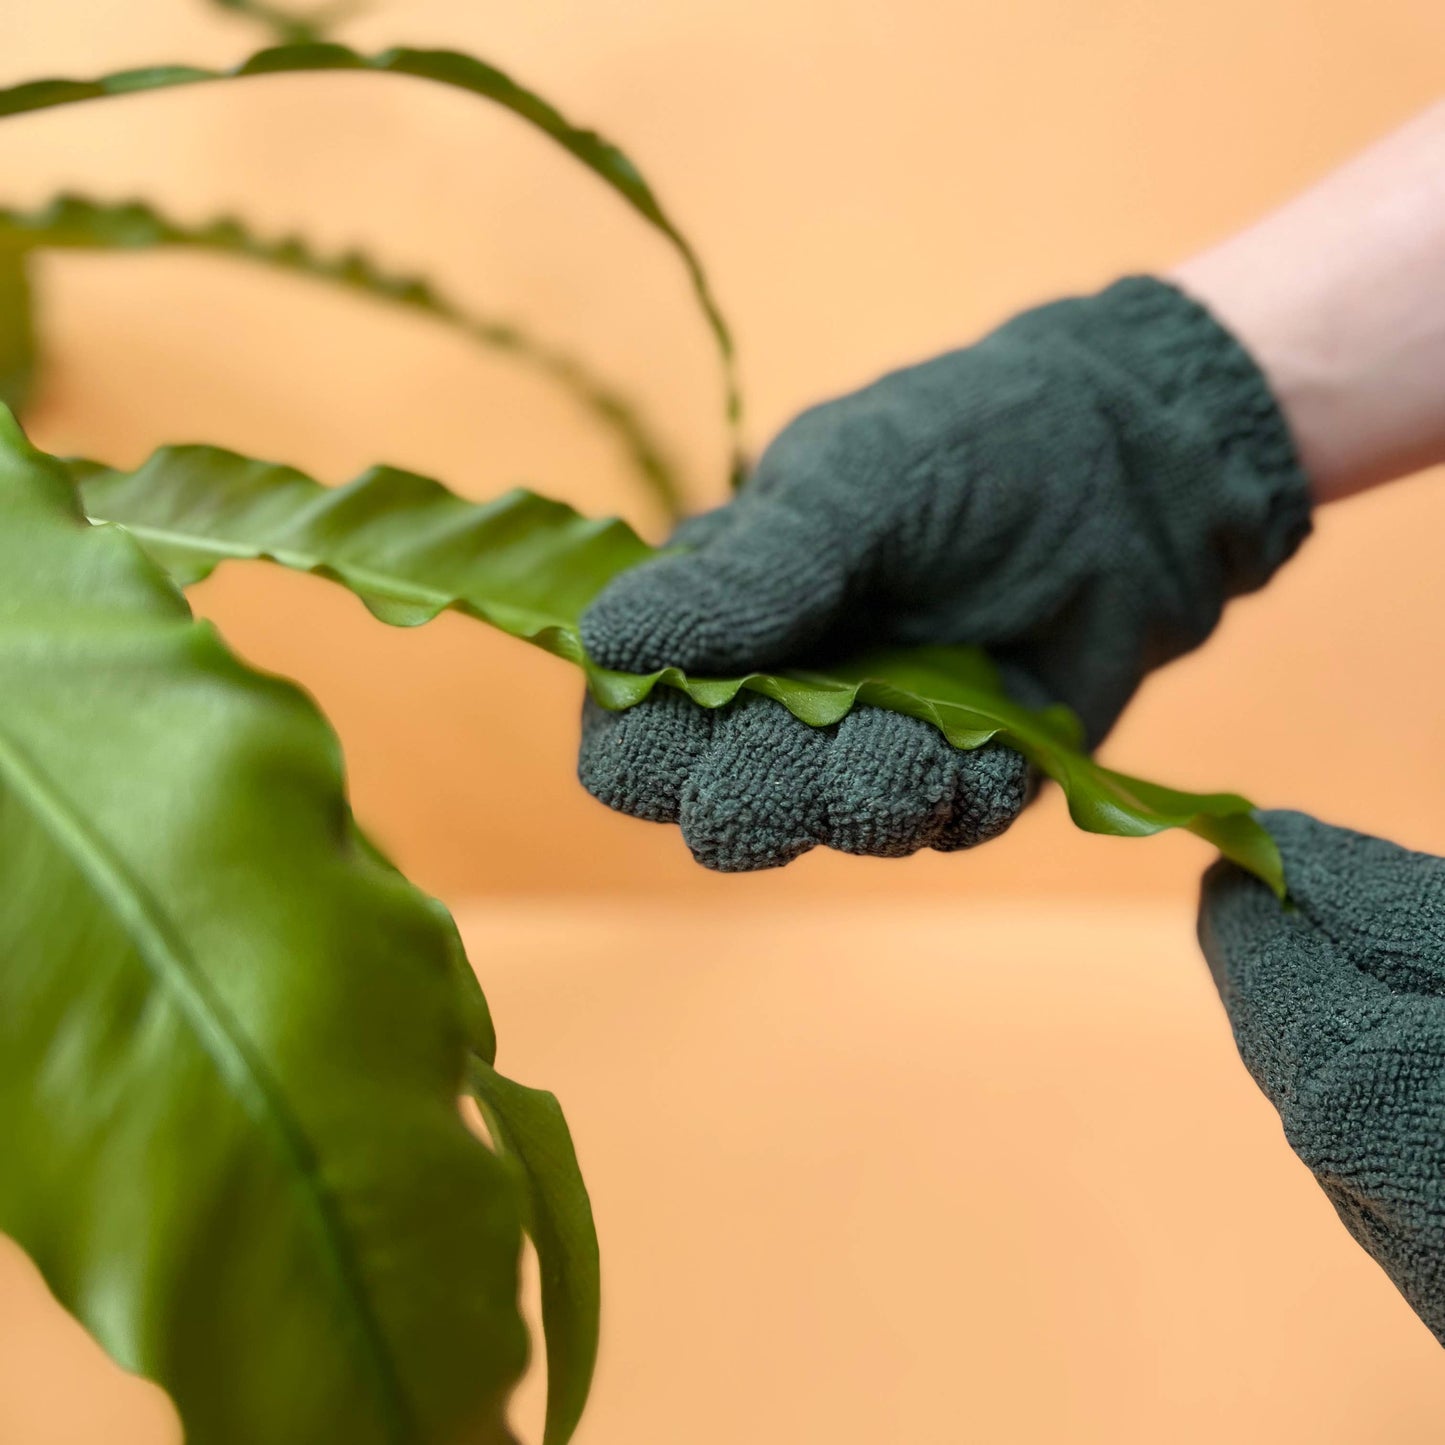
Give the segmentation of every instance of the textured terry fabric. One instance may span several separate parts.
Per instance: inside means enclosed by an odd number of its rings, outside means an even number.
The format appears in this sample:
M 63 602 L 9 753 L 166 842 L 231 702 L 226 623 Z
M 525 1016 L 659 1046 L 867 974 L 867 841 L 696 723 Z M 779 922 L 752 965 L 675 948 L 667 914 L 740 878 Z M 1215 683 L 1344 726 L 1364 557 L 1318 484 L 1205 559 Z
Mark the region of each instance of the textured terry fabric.
M 1352 1235 L 1376 1259 L 1443 1345 L 1445 1341 L 1445 861 L 1292 813 L 1271 813 L 1263 819 L 1280 846 L 1294 911 L 1286 911 L 1259 881 L 1222 862 L 1205 876 L 1199 933 L 1246 1066 L 1278 1110 L 1290 1145 L 1315 1175 Z
M 1061 700 L 1080 713 L 1092 744 L 1103 737 L 1148 670 L 1197 645 L 1212 631 L 1227 597 L 1260 586 L 1308 532 L 1309 495 L 1283 420 L 1254 362 L 1201 307 L 1161 281 L 1134 276 L 1093 297 L 1059 301 L 1019 316 L 973 346 L 887 376 L 863 390 L 804 412 L 768 447 L 744 492 L 730 505 L 688 524 L 678 538 L 693 549 L 623 574 L 582 617 L 584 644 L 603 666 L 643 673 L 671 663 L 704 675 L 806 663 L 884 643 L 972 642 L 990 648 L 1025 701 Z M 717 868 L 783 863 L 814 842 L 892 856 L 924 846 L 961 847 L 1000 831 L 999 803 L 1022 797 L 1023 763 L 992 748 L 968 770 L 985 790 L 975 807 L 950 789 L 959 767 L 938 734 L 869 719 L 807 739 L 780 717 L 722 724 L 660 695 L 617 728 L 588 712 L 580 774 L 601 799 L 642 817 L 677 817 L 697 855 Z M 838 791 L 845 753 L 859 780 L 846 800 Z M 867 749 L 901 749 L 892 761 Z
M 857 709 L 834 727 L 812 729 L 766 698 L 746 694 L 730 707 L 713 711 L 698 708 L 679 692 L 661 690 L 653 701 L 622 712 L 609 712 L 587 699 L 579 771 L 589 791 L 614 809 L 654 821 L 677 822 L 698 861 L 721 871 L 747 871 L 777 866 L 820 844 L 851 853 L 898 857 L 927 846 L 946 851 L 973 846 L 1006 829 L 1023 805 L 1027 771 L 1017 753 L 1000 747 L 963 752 L 948 746 L 932 727 L 914 719 L 872 708 Z

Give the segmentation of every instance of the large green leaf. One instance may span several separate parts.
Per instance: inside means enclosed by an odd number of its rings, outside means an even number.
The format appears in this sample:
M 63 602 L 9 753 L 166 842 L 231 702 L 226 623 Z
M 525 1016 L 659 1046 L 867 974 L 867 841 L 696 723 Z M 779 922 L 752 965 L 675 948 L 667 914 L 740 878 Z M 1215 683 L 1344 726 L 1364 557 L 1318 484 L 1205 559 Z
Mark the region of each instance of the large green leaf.
M 527 1227 L 536 1247 L 540 1270 L 548 1381 L 544 1445 L 565 1445 L 580 1420 L 587 1398 L 597 1356 L 600 1316 L 600 1259 L 593 1215 L 566 1121 L 554 1095 L 507 1080 L 480 1057 L 473 1057 L 470 1085 L 499 1149 L 517 1161 L 523 1175 L 529 1205 Z
M 29 394 L 36 358 L 31 289 L 28 275 L 25 250 L 0 233 L 0 403 L 17 411 L 23 406 Z
M 681 515 L 682 500 L 677 479 L 660 445 L 634 408 L 575 357 L 533 338 L 513 322 L 472 315 L 421 277 L 386 272 L 358 251 L 322 256 L 300 237 L 270 239 L 255 236 L 240 220 L 227 216 L 194 226 L 175 221 L 144 201 L 105 202 L 66 193 L 35 210 L 0 209 L 0 387 L 11 373 L 11 356 L 26 363 L 20 375 L 28 374 L 28 354 L 18 351 L 30 338 L 23 269 L 25 253 L 35 249 L 131 250 L 166 247 L 216 252 L 324 281 L 418 312 L 455 328 L 481 344 L 513 354 L 557 380 L 617 435 L 650 491 L 672 519 Z
M 503 1409 L 527 1354 L 516 1298 L 521 1212 L 514 1170 L 467 1131 L 456 1108 L 473 1045 L 491 1051 L 485 1008 L 461 992 L 466 963 L 446 911 L 414 889 L 360 838 L 349 815 L 336 740 L 303 693 L 240 665 L 124 528 L 89 526 L 63 468 L 31 449 L 8 413 L 0 413 L 0 1055 L 0 1227 L 28 1250 L 57 1296 L 123 1366 L 159 1381 L 175 1398 L 192 1445 L 475 1445 L 509 1440 Z
M 669 216 L 639 169 L 622 150 L 595 132 L 575 126 L 551 104 L 492 65 L 474 57 L 450 51 L 395 48 L 367 57 L 343 45 L 316 43 L 270 47 L 225 71 L 182 65 L 162 65 L 110 74 L 91 80 L 45 79 L 0 90 L 0 117 L 108 97 L 267 74 L 348 70 L 417 77 L 450 86 L 496 102 L 550 137 L 615 190 L 673 246 L 683 262 L 718 348 L 723 364 L 727 412 L 734 439 L 733 476 L 736 483 L 742 470 L 737 441 L 741 410 L 731 336 L 696 252 Z
M 858 701 L 925 719 L 957 746 L 972 749 L 995 737 L 1015 747 L 1063 788 L 1075 823 L 1093 832 L 1139 837 L 1177 826 L 1194 831 L 1283 893 L 1282 867 L 1276 847 L 1245 799 L 1233 794 L 1197 795 L 1162 787 L 1101 767 L 1081 749 L 1077 722 L 1065 709 L 1029 710 L 1007 699 L 987 658 L 974 648 L 928 648 L 875 653 L 829 670 L 716 679 L 687 677 L 675 668 L 639 677 L 599 669 L 585 657 L 576 626 L 582 610 L 612 577 L 654 554 L 623 522 L 587 520 L 564 505 L 518 490 L 484 506 L 464 501 L 429 479 L 385 467 L 371 470 L 346 487 L 329 489 L 293 469 L 248 459 L 214 447 L 162 448 L 135 472 L 111 471 L 86 462 L 73 464 L 90 515 L 125 523 L 181 582 L 190 583 L 230 558 L 261 558 L 340 581 L 384 621 L 414 626 L 449 608 L 480 619 L 582 666 L 595 696 L 609 708 L 631 707 L 658 685 L 678 688 L 703 706 L 721 706 L 745 689 L 774 698 L 811 726 L 835 724 Z

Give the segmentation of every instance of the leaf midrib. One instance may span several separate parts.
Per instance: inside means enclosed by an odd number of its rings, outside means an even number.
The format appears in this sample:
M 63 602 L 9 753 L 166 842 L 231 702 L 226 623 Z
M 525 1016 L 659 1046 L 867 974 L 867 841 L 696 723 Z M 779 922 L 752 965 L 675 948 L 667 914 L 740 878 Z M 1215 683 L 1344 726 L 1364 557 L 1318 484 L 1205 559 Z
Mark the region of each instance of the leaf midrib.
M 275 548 L 256 543 L 230 543 L 192 533 L 179 532 L 131 522 L 116 522 L 95 515 L 90 519 L 94 525 L 119 526 L 139 539 L 173 547 L 217 561 L 270 559 L 291 570 L 312 572 L 328 568 L 355 580 L 358 589 L 405 601 L 437 606 L 443 610 L 459 599 L 459 595 L 413 583 L 390 574 L 379 573 L 344 562 L 327 560 L 316 554 L 284 548 Z
M 251 1053 L 243 1034 L 220 1001 L 212 997 L 188 948 L 174 933 L 156 901 L 4 727 L 0 725 L 0 773 L 46 833 L 74 863 L 102 905 L 118 921 L 153 980 L 174 997 L 222 1081 L 230 1081 L 245 1110 L 291 1164 L 290 1175 L 316 1223 L 342 1293 L 352 1301 L 359 1338 L 370 1365 L 366 1377 L 375 1381 L 388 1436 L 400 1443 L 411 1438 L 413 1414 L 363 1282 L 363 1274 L 338 1205 L 322 1181 L 315 1164 L 317 1153 L 303 1127 L 285 1105 L 283 1093 Z
M 185 532 L 178 532 L 153 526 L 92 516 L 92 524 L 118 526 L 142 541 L 168 546 L 210 561 L 268 561 L 292 571 L 321 576 L 328 574 L 341 578 L 360 598 L 375 597 L 431 608 L 433 614 L 461 610 L 498 625 L 496 619 L 508 613 L 530 617 L 528 639 L 555 628 L 576 637 L 576 622 L 531 608 L 500 604 L 452 590 L 433 588 L 345 561 L 325 558 L 318 554 L 253 542 L 231 543 Z

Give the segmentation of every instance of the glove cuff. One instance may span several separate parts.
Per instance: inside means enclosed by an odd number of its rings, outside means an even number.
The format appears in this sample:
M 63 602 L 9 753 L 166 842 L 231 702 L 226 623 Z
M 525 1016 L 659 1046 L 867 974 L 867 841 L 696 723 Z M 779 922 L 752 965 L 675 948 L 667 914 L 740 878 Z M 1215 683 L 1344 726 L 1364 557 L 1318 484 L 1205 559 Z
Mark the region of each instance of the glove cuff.
M 1189 453 L 1209 458 L 1208 475 L 1193 479 L 1209 496 L 1204 519 L 1209 548 L 1219 563 L 1223 598 L 1257 590 L 1296 550 L 1311 529 L 1311 495 L 1287 423 L 1262 371 L 1243 346 L 1204 306 L 1169 283 L 1147 275 L 1126 276 L 1086 302 L 1090 348 L 1128 374 L 1133 386 L 1143 385 L 1176 426 L 1178 435 L 1190 439 Z M 1142 451 L 1154 452 L 1152 438 L 1144 438 Z

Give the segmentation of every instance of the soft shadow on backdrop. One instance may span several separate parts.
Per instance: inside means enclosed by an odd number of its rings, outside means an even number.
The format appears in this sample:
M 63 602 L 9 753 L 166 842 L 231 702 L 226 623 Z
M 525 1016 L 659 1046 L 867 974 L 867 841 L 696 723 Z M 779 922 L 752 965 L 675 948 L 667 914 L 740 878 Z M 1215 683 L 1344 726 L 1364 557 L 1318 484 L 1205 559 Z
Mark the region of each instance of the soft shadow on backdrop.
M 326 584 L 258 569 L 218 575 L 196 598 L 247 657 L 306 682 L 342 733 L 358 811 L 416 879 L 459 909 L 515 1072 L 563 1097 L 596 1196 L 609 1294 L 602 1364 L 584 1442 L 1125 1441 L 1434 1440 L 1445 1375 L 1431 1340 L 1333 1220 L 1238 1064 L 1190 936 L 1193 892 L 1208 854 L 1194 839 L 1102 840 L 1075 833 L 1055 795 L 979 855 L 883 864 L 816 854 L 780 874 L 721 880 L 694 867 L 674 833 L 609 815 L 572 782 L 577 684 L 567 667 L 452 616 L 414 633 L 383 630 Z M 380 0 L 346 39 L 458 46 L 493 58 L 629 148 L 702 250 L 739 336 L 753 447 L 801 405 L 974 335 L 1022 304 L 1174 261 L 1226 232 L 1437 96 L 1445 79 L 1445 10 L 1431 0 L 1220 0 L 1214 4 L 792 0 L 558 0 L 543 6 Z M 141 191 L 194 218 L 224 209 L 432 273 L 473 306 L 514 314 L 572 346 L 647 404 L 703 504 L 721 498 L 724 444 L 715 364 L 674 257 L 602 187 L 521 127 L 471 99 L 384 77 L 279 78 L 38 116 L 0 126 L 5 200 L 37 201 L 60 184 L 115 197 Z M 128 463 L 162 441 L 204 439 L 287 460 L 339 482 L 377 459 L 433 473 L 478 498 L 520 481 L 658 529 L 610 442 L 547 384 L 422 322 L 218 260 L 64 257 L 45 267 L 47 375 L 32 421 L 41 444 Z M 1341 505 L 1265 595 L 1238 604 L 1209 646 L 1151 682 L 1105 750 L 1121 767 L 1185 786 L 1226 787 L 1445 853 L 1445 679 L 1438 667 L 1445 488 L 1430 475 Z M 8 1445 L 170 1441 L 175 1427 L 151 1391 L 102 1367 L 10 1253 L 0 1256 L 0 1439 Z M 255 33 L 188 0 L 53 0 L 0 11 L 0 80 L 240 55 Z

